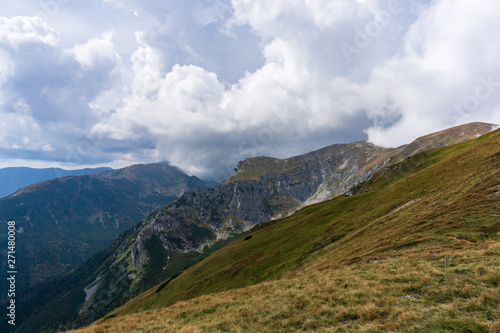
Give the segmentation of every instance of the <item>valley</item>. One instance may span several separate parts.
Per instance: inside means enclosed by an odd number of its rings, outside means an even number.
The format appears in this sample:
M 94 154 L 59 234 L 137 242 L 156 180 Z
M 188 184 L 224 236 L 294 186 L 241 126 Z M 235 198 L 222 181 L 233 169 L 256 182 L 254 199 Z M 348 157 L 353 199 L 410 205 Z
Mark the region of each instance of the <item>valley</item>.
M 24 288 L 48 281 L 68 272 L 97 252 L 110 244 L 114 238 L 151 212 L 170 202 L 190 189 L 204 186 L 203 182 L 195 177 L 190 177 L 166 165 L 138 165 L 118 170 L 106 170 L 93 175 L 73 176 L 58 178 L 27 186 L 0 200 L 0 215 L 3 222 L 16 221 L 18 247 L 24 250 L 19 252 L 18 268 L 21 273 L 18 283 Z M 5 283 L 3 278 L 6 272 L 0 272 L 2 288 Z M 6 256 L 2 256 L 2 268 L 5 264 Z M 2 238 L 2 246 L 7 238 Z

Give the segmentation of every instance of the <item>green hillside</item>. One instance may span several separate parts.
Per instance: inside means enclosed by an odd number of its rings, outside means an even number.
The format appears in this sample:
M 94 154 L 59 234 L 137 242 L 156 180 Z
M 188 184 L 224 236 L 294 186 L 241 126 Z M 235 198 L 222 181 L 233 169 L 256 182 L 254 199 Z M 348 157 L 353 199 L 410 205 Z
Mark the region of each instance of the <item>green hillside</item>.
M 262 224 L 176 277 L 166 281 L 122 306 L 82 332 L 155 331 L 167 332 L 228 331 L 395 331 L 416 331 L 497 332 L 499 328 L 500 282 L 500 130 L 471 141 L 422 153 L 380 172 L 356 189 L 354 196 L 341 196 L 326 202 L 307 207 L 287 218 Z M 450 259 L 450 267 L 443 267 L 446 254 Z

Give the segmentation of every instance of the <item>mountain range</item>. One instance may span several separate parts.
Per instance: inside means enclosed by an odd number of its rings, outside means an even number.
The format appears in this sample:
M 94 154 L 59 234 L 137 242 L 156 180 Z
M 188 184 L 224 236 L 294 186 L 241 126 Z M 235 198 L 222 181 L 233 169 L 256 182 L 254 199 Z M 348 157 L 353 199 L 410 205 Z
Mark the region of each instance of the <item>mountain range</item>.
M 0 199 L 24 187 L 40 182 L 56 178 L 68 176 L 75 176 L 95 174 L 104 171 L 111 170 L 113 169 L 105 167 L 101 168 L 90 168 L 74 170 L 68 170 L 57 168 L 47 168 L 39 169 L 24 167 L 9 167 L 0 169 Z
M 134 331 L 188 332 L 237 332 L 241 331 L 310 332 L 499 332 L 500 325 L 500 129 L 473 140 L 413 154 L 394 164 L 387 164 L 349 191 L 348 195 L 340 195 L 324 202 L 308 206 L 287 217 L 259 224 L 207 258 L 164 281 L 101 318 L 92 325 L 74 333 Z
M 440 147 L 467 141 L 490 132 L 496 126 L 489 124 L 473 123 L 429 135 L 418 139 L 412 143 L 395 149 L 378 147 L 366 142 L 333 145 L 305 155 L 282 160 L 264 157 L 251 158 L 241 162 L 232 176 L 222 183 L 215 186 L 191 190 L 118 236 L 113 243 L 67 275 L 30 291 L 31 301 L 26 309 L 26 319 L 20 330 L 70 328 L 90 323 L 121 304 L 162 281 L 162 290 L 172 281 L 181 281 L 177 276 L 184 269 L 203 260 L 189 271 L 202 266 L 209 271 L 211 266 L 204 266 L 207 256 L 227 244 L 231 244 L 219 251 L 225 251 L 242 242 L 249 245 L 254 232 L 263 226 L 272 225 L 311 211 L 305 207 L 329 200 L 339 203 L 334 210 L 344 211 L 342 205 L 347 199 L 353 205 L 363 192 L 372 192 L 373 179 L 384 179 L 385 175 L 392 180 L 402 176 L 396 172 L 413 161 L 411 172 L 417 172 L 421 166 L 418 161 L 424 156 L 426 161 L 435 161 L 432 156 L 427 158 L 426 153 Z M 176 295 L 183 289 L 183 296 L 168 301 L 188 299 L 208 291 L 220 291 L 213 287 L 222 284 L 224 289 L 244 286 L 278 276 L 282 269 L 291 265 L 277 254 L 269 259 L 273 264 L 263 276 L 257 278 L 239 273 L 248 270 L 247 266 L 225 259 L 221 262 L 224 273 L 214 275 L 220 280 L 216 282 L 206 274 L 199 275 L 196 283 L 171 292 Z M 297 248 L 304 258 L 345 237 L 347 232 L 339 233 L 318 228 L 315 232 L 328 231 L 324 236 L 315 236 L 312 250 L 307 242 Z M 275 239 L 273 245 L 278 252 L 287 241 Z M 241 234 L 250 230 L 252 234 L 232 243 Z M 264 249 L 253 258 L 268 258 Z M 304 237 L 289 230 L 299 241 Z M 311 220 L 306 217 L 299 225 Z M 248 282 L 239 285 L 240 278 Z M 300 252 L 308 248 L 310 252 Z M 57 311 L 62 306 L 66 310 Z M 258 247 L 251 251 L 260 251 Z
M 91 175 L 62 177 L 27 186 L 0 200 L 0 217 L 4 222 L 15 221 L 17 232 L 17 245 L 21 250 L 18 255 L 19 285 L 25 287 L 49 280 L 67 272 L 111 243 L 113 239 L 153 211 L 162 207 L 188 190 L 205 186 L 199 178 L 189 176 L 165 164 L 151 164 L 149 165 L 136 165 L 117 170 L 107 170 Z M 6 283 L 4 278 L 6 271 L 0 273 L 2 287 Z M 2 232 L 2 245 L 6 239 L 5 232 Z M 2 256 L 3 265 L 6 257 Z

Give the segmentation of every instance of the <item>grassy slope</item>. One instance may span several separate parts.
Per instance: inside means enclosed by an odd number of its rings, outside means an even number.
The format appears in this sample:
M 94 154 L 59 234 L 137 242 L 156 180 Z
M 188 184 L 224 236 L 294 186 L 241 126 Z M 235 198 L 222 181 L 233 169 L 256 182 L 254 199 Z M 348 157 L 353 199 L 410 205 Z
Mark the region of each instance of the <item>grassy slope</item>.
M 308 207 L 288 218 L 264 224 L 184 272 L 157 292 L 158 286 L 130 301 L 83 332 L 131 330 L 137 328 L 146 331 L 182 331 L 266 330 L 273 331 L 303 330 L 334 331 L 350 330 L 383 331 L 387 330 L 416 331 L 498 331 L 500 296 L 500 193 L 500 130 L 475 140 L 418 155 L 378 175 L 357 191 L 362 194 L 351 197 L 339 197 L 327 202 Z M 443 266 L 443 255 L 451 255 L 451 267 L 445 270 Z

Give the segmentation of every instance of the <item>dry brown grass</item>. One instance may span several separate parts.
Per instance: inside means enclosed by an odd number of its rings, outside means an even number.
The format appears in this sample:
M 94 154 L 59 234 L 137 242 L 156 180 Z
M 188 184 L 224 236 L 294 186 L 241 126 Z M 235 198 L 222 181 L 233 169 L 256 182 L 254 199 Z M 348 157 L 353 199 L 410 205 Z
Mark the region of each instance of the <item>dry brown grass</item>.
M 315 332 L 370 332 L 451 331 L 462 328 L 477 332 L 498 332 L 499 323 L 500 287 L 497 280 L 500 266 L 500 255 L 499 244 L 490 241 L 464 246 L 459 242 L 453 244 L 416 247 L 412 249 L 396 251 L 381 257 L 377 262 L 365 262 L 329 269 L 320 269 L 314 265 L 306 266 L 293 277 L 267 282 L 244 288 L 200 297 L 161 309 L 107 319 L 77 332 L 245 332 L 288 332 L 292 331 Z M 444 247 L 452 256 L 450 267 L 445 269 L 443 258 Z M 490 256 L 484 256 L 485 250 L 492 251 Z

